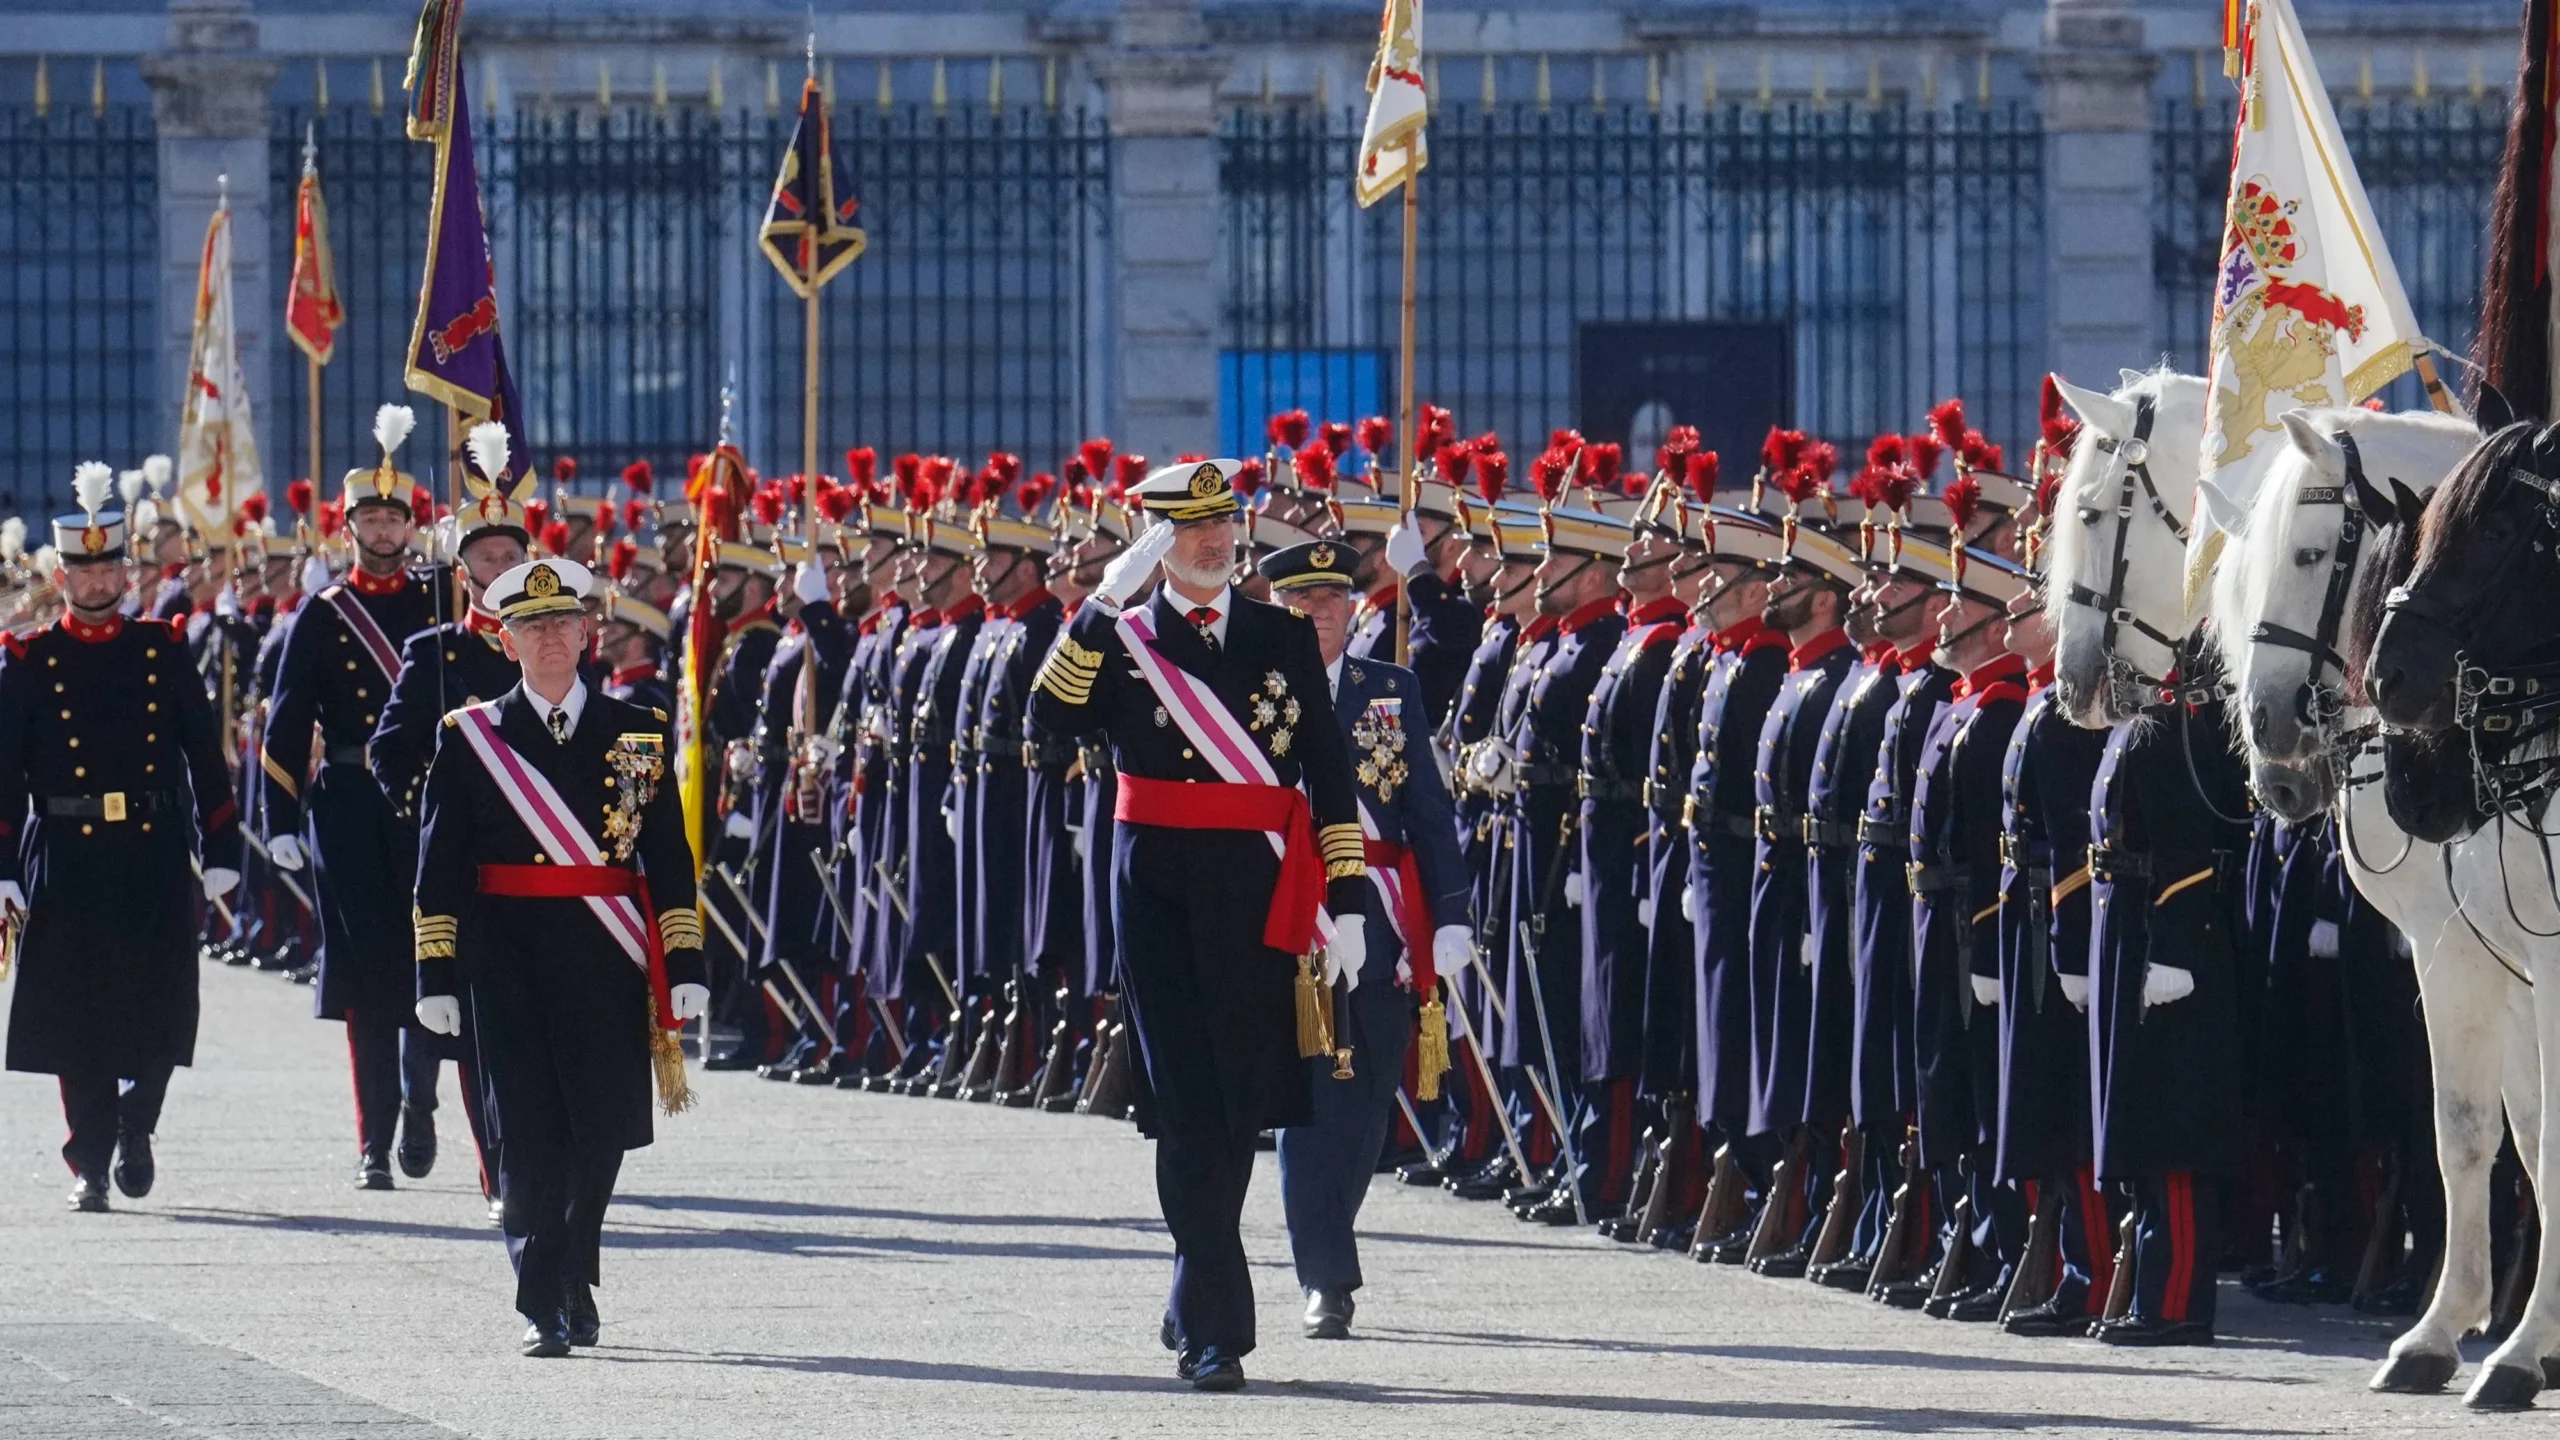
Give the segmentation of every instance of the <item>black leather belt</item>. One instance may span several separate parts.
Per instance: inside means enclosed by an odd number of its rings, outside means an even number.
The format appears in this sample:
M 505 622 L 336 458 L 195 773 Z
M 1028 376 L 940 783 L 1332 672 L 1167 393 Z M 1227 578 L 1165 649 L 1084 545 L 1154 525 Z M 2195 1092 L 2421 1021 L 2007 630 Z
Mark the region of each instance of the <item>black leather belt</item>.
M 2110 881 L 2126 879 L 2182 879 L 2207 870 L 2220 870 L 2229 852 L 2214 850 L 2190 850 L 2147 852 L 2132 852 L 2105 845 L 2093 845 L 2087 854 L 2093 878 Z
M 1802 841 L 1809 846 L 1848 847 L 1858 843 L 1859 829 L 1855 822 L 1826 820 L 1808 813 L 1801 820 Z
M 178 813 L 180 807 L 177 792 L 164 790 L 151 790 L 72 796 L 47 796 L 42 799 L 43 812 L 50 817 L 97 820 L 113 823 L 135 818 Z
M 1025 740 L 1020 747 L 1021 762 L 1026 769 L 1043 768 L 1063 769 L 1073 764 L 1081 752 L 1078 746 L 1071 743 L 1058 741 L 1035 741 Z
M 1755 835 L 1759 840 L 1772 844 L 1804 844 L 1804 815 L 1769 806 L 1760 806 L 1754 812 Z
M 2052 856 L 2050 844 L 2039 841 L 2026 842 L 2023 846 L 2014 832 L 2003 831 L 1999 838 L 1999 855 L 2003 865 L 2015 869 L 2038 867 L 2049 869 Z
M 1514 777 L 1517 787 L 1522 789 L 1570 787 L 1580 778 L 1575 767 L 1558 764 L 1523 762 L 1515 767 Z
M 1643 797 L 1643 789 L 1635 782 L 1599 778 L 1586 774 L 1578 774 L 1575 779 L 1576 791 L 1579 798 L 1605 803 L 1639 803 Z
M 1928 895 L 1958 888 L 1970 881 L 1970 865 L 1949 863 L 1925 863 L 1916 861 L 1906 864 L 1906 876 L 1910 892 L 1915 895 Z
M 324 763 L 363 766 L 367 763 L 367 745 L 362 743 L 351 745 L 328 745 L 323 748 Z
M 1687 797 L 1679 786 L 1648 779 L 1642 786 L 1642 802 L 1649 811 L 1663 819 L 1677 823 L 1684 820 L 1684 803 Z
M 1897 814 L 1886 818 L 1862 816 L 1857 820 L 1857 836 L 1859 843 L 1875 847 L 1907 850 L 1909 845 L 1908 819 Z
M 1720 833 L 1744 840 L 1754 840 L 1759 838 L 1753 815 L 1718 811 L 1708 819 L 1714 832 Z

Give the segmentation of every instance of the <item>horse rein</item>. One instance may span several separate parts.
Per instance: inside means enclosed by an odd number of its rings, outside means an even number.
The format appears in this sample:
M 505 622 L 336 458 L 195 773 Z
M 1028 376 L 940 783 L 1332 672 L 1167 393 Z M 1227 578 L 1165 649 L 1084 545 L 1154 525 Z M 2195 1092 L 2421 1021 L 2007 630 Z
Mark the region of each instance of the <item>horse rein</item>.
M 2360 450 L 2352 434 L 2342 429 L 2333 436 L 2344 454 L 2346 484 L 2338 486 L 2306 486 L 2296 492 L 2297 505 L 2336 504 L 2343 510 L 2315 635 L 2264 620 L 2252 626 L 2248 638 L 2254 643 L 2299 651 L 2311 656 L 2311 668 L 2296 696 L 2297 716 L 2322 737 L 2323 753 L 2342 774 L 2377 727 L 2371 724 L 2341 733 L 2333 730 L 2345 710 L 2346 661 L 2335 647 L 2368 528 L 2368 518 L 2353 497 L 2366 481 Z M 2339 675 L 2336 686 L 2323 683 L 2324 672 L 2333 666 Z
M 2121 440 L 2099 435 L 2093 441 L 2097 448 L 2114 455 L 2122 466 L 2114 512 L 2119 521 L 2114 538 L 2109 588 L 2102 594 L 2075 580 L 2066 591 L 2066 601 L 2098 610 L 2104 617 L 2103 648 L 2110 661 L 2137 684 L 2156 690 L 2171 684 L 2165 677 L 2144 674 L 2124 660 L 2116 644 L 2121 630 L 2129 627 L 2176 655 L 2183 639 L 2165 634 L 2121 603 L 2129 566 L 2127 551 L 2137 484 L 2146 498 L 2151 511 L 2183 545 L 2188 539 L 2188 527 L 2167 506 L 2158 492 L 2148 462 L 2150 437 L 2157 406 L 2152 396 L 2136 396 L 2136 415 L 2132 436 Z M 2084 526 L 2100 513 L 2095 507 L 2083 506 L 2080 511 Z

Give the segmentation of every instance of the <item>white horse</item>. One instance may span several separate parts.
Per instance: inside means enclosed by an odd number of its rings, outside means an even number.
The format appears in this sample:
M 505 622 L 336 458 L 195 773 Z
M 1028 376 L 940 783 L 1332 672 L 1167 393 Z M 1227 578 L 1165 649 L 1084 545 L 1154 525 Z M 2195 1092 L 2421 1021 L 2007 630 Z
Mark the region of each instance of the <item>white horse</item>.
M 2417 524 L 2418 492 L 2430 491 L 2480 439 L 2472 424 L 2439 416 L 2346 409 L 2298 411 L 2284 417 L 2286 441 L 2246 511 L 2209 481 L 2198 488 L 2204 518 L 2232 537 L 2214 577 L 2211 604 L 2259 799 L 2290 822 L 2335 811 L 2348 872 L 2358 889 L 2411 943 L 2429 1047 L 2437 1153 L 2446 1199 L 2447 1232 L 2441 1276 L 2426 1311 L 2394 1342 L 2371 1387 L 2391 1391 L 2435 1391 L 2459 1371 L 2458 1338 L 2488 1317 L 2492 1296 L 2487 1182 L 2501 1140 L 2501 1098 L 2529 1173 L 2538 1174 L 2543 1096 L 2533 990 L 2520 982 L 2514 957 L 2532 944 L 2500 906 L 2466 918 L 2450 886 L 2445 848 L 2416 839 L 2394 822 L 2382 800 L 2380 743 L 2372 707 L 2355 701 L 2340 657 L 2350 586 L 2388 563 L 2376 532 L 2386 523 Z M 2453 842 L 2450 872 L 2459 879 L 2496 863 L 2500 834 L 2483 830 Z M 2518 1328 L 2525 1364 L 2539 1361 L 2529 1324 Z M 2360 533 L 2352 558 L 2341 554 L 2351 520 Z M 2550 1291 L 2537 1285 L 2536 1311 Z

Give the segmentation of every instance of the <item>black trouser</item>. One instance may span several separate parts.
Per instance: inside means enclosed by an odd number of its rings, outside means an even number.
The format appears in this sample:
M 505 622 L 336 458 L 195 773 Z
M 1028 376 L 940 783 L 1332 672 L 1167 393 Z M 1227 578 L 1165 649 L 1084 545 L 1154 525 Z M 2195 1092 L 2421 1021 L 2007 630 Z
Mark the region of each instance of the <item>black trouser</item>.
M 584 1150 L 567 1142 L 502 1144 L 498 1154 L 503 1230 L 518 1282 L 516 1308 L 531 1321 L 559 1312 L 574 1284 L 599 1285 L 600 1231 L 624 1155 L 620 1149 Z
M 1192 1354 L 1214 1344 L 1239 1358 L 1255 1347 L 1255 1318 L 1251 1275 L 1239 1231 L 1241 1213 L 1255 1163 L 1257 1135 L 1251 1128 L 1228 1134 L 1189 1133 L 1169 1127 L 1156 1142 L 1156 1174 L 1160 1205 L 1177 1250 L 1169 1309 L 1183 1353 Z
M 173 1067 L 163 1063 L 131 1078 L 108 1073 L 65 1074 L 58 1077 L 68 1135 L 60 1153 L 76 1176 L 103 1177 L 107 1171 L 120 1133 L 153 1134 L 164 1102 Z
M 386 1157 L 392 1149 L 403 1106 L 429 1116 L 438 1108 L 438 1085 L 442 1060 L 440 1041 L 413 1020 L 349 1012 L 346 1021 L 361 1153 Z M 473 1137 L 483 1194 L 494 1194 L 490 1159 L 485 1142 L 481 1097 L 471 1065 L 456 1060 L 457 1077 L 467 1123 Z

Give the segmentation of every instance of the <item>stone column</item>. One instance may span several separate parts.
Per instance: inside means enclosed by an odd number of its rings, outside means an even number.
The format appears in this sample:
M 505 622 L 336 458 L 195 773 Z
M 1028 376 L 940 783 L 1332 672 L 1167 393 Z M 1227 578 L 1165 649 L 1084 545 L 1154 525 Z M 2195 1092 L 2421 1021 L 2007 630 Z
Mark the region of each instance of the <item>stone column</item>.
M 2048 367 L 2075 383 L 2102 390 L 2113 388 L 2119 368 L 2155 365 L 2161 352 L 2154 336 L 2152 86 L 2161 61 L 2144 47 L 2144 24 L 2124 0 L 2048 0 L 2043 47 L 2033 62 L 2044 129 L 2045 306 Z
M 141 59 L 143 75 L 153 87 L 158 146 L 159 287 L 163 406 L 156 430 L 164 447 L 175 443 L 189 363 L 194 301 L 207 229 L 227 174 L 232 215 L 233 300 L 241 360 L 258 426 L 260 451 L 272 475 L 294 473 L 299 444 L 280 451 L 270 379 L 284 277 L 272 273 L 269 157 L 270 89 L 280 65 L 259 53 L 259 28 L 247 0 L 171 0 L 167 50 Z
M 1166 463 L 1179 453 L 1211 451 L 1216 440 L 1220 222 L 1216 140 L 1216 85 L 1228 67 L 1228 57 L 1210 44 L 1197 0 L 1123 0 L 1111 45 L 1098 64 L 1114 140 L 1110 260 L 1110 365 L 1102 387 L 1110 433 L 1126 449 Z

